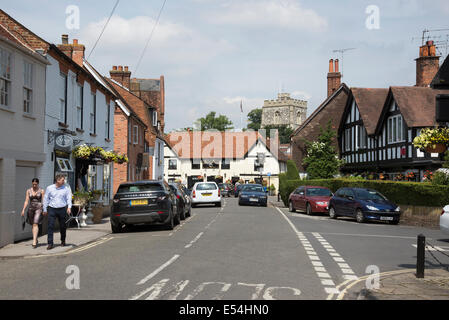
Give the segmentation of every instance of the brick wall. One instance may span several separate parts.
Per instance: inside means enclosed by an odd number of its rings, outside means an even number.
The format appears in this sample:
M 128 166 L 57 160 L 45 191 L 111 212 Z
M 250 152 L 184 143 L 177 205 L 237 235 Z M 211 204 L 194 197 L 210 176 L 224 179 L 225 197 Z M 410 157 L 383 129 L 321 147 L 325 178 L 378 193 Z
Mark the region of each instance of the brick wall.
M 315 117 L 296 135 L 292 139 L 292 158 L 295 162 L 300 172 L 305 172 L 302 162 L 306 155 L 305 150 L 305 143 L 301 140 L 304 139 L 311 141 L 317 140 L 320 134 L 320 126 L 325 127 L 330 119 L 334 131 L 338 131 L 342 115 L 347 101 L 348 95 L 345 90 L 341 90 Z M 336 136 L 333 144 L 337 151 L 339 152 L 337 137 Z

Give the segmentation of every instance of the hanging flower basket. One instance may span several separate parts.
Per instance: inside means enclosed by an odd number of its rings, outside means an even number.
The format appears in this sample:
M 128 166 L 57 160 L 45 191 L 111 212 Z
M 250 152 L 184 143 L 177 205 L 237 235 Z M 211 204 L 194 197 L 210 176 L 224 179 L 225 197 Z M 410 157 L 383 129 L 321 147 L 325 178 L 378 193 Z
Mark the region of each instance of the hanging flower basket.
M 120 164 L 128 161 L 127 155 L 121 155 L 113 151 L 106 151 L 100 147 L 89 146 L 84 144 L 75 148 L 72 152 L 73 156 L 78 159 L 88 160 L 96 162 L 104 161 L 106 163 L 114 162 Z
M 442 128 L 425 128 L 421 130 L 420 135 L 414 138 L 413 143 L 414 146 L 429 153 L 441 153 L 445 152 L 449 143 L 449 128 L 446 127 Z

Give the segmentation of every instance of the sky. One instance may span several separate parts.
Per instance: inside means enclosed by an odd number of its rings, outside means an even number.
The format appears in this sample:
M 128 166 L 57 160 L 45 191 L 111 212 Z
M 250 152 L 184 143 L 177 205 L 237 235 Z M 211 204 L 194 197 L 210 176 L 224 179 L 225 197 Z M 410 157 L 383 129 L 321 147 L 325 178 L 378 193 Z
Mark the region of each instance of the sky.
M 225 115 L 232 120 L 235 128 L 246 127 L 247 113 L 253 109 L 262 107 L 264 100 L 275 99 L 280 91 L 291 93 L 294 98 L 308 100 L 308 116 L 326 99 L 329 59 L 340 59 L 340 67 L 343 71 L 343 81 L 350 87 L 367 87 L 378 88 L 396 85 L 414 85 L 416 77 L 415 60 L 418 56 L 423 30 L 449 29 L 449 0 L 188 0 L 167 0 L 148 47 L 137 70 L 137 64 L 153 28 L 164 0 L 120 0 L 118 5 L 95 49 L 91 52 L 117 0 L 80 1 L 52 0 L 29 1 L 21 0 L 8 1 L 0 0 L 1 9 L 50 43 L 60 44 L 62 34 L 68 34 L 70 43 L 75 38 L 86 47 L 86 58 L 90 53 L 89 62 L 102 74 L 108 76 L 113 65 L 129 66 L 132 77 L 157 78 L 164 74 L 166 95 L 165 132 L 193 125 L 197 119 L 212 111 Z M 449 30 L 429 32 L 434 41 L 449 40 Z M 79 7 L 79 26 L 67 22 L 74 22 L 72 12 L 66 13 L 68 6 Z M 440 46 L 441 64 L 448 51 L 447 46 Z M 342 54 L 333 50 L 355 48 Z M 240 100 L 243 105 L 243 115 L 240 111 Z M 378 11 L 371 11 L 373 5 Z

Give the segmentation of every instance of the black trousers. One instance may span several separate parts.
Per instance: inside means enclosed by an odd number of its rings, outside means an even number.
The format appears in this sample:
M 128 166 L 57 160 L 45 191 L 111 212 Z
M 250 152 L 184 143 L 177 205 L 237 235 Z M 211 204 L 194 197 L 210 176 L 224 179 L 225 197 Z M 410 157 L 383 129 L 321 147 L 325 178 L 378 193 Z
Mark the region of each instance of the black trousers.
M 53 239 L 54 227 L 55 219 L 58 219 L 60 231 L 61 238 L 61 242 L 65 242 L 66 234 L 66 223 L 67 211 L 67 207 L 60 208 L 56 208 L 48 207 L 48 245 L 53 244 Z

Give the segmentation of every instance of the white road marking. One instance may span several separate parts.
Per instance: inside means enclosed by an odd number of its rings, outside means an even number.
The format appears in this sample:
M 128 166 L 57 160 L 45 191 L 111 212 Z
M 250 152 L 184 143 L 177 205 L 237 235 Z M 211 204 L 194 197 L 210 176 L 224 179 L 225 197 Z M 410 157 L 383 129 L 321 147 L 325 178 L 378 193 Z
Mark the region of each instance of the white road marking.
M 218 282 L 204 282 L 197 287 L 192 294 L 190 294 L 184 299 L 187 300 L 191 300 L 196 296 L 202 291 L 204 290 L 204 289 L 207 285 L 218 284 L 222 285 L 222 287 L 220 291 L 222 295 L 218 295 L 218 294 L 211 300 L 219 300 L 224 293 L 228 291 L 231 286 L 231 284 L 230 283 Z
M 444 252 L 449 250 L 442 249 L 444 248 L 437 246 L 430 247 L 432 246 L 425 246 L 425 250 L 428 251 L 440 251 Z M 413 247 L 417 248 L 417 244 L 412 244 Z
M 335 293 L 339 292 L 331 278 L 331 276 L 327 273 L 323 265 L 320 261 L 320 258 L 316 255 L 308 254 L 312 251 L 316 253 L 312 246 L 305 235 L 297 230 L 295 226 L 284 213 L 280 209 L 276 207 L 278 211 L 288 223 L 291 227 L 297 236 L 306 251 L 309 258 L 314 267 L 322 267 L 321 271 L 316 271 L 318 278 L 330 278 L 328 282 L 321 282 L 324 287 L 326 293 L 330 294 L 330 292 Z M 317 233 L 318 237 L 320 235 Z M 320 265 L 314 263 L 319 263 Z M 332 287 L 325 287 L 330 286 Z
M 140 285 L 145 283 L 149 280 L 155 276 L 165 268 L 175 261 L 175 260 L 179 258 L 180 255 L 174 255 L 172 258 L 155 270 L 150 274 L 138 282 L 137 285 Z
M 146 289 L 134 296 L 129 299 L 130 300 L 136 300 L 143 296 L 144 295 L 152 291 L 153 291 L 149 297 L 146 298 L 149 299 L 155 299 L 160 293 L 162 289 L 166 284 L 169 280 L 170 279 L 163 279 L 157 283 Z
M 335 286 L 334 282 L 331 280 L 327 279 L 323 279 L 322 281 L 321 279 L 321 283 L 324 285 L 329 286 Z
M 192 246 L 203 234 L 203 232 L 200 232 L 190 243 L 185 246 L 185 248 L 188 248 Z
M 259 298 L 260 294 L 262 291 L 265 285 L 266 284 L 252 284 L 240 283 L 240 282 L 236 284 L 238 285 L 245 286 L 255 287 L 255 291 L 252 295 L 251 300 L 257 300 Z

